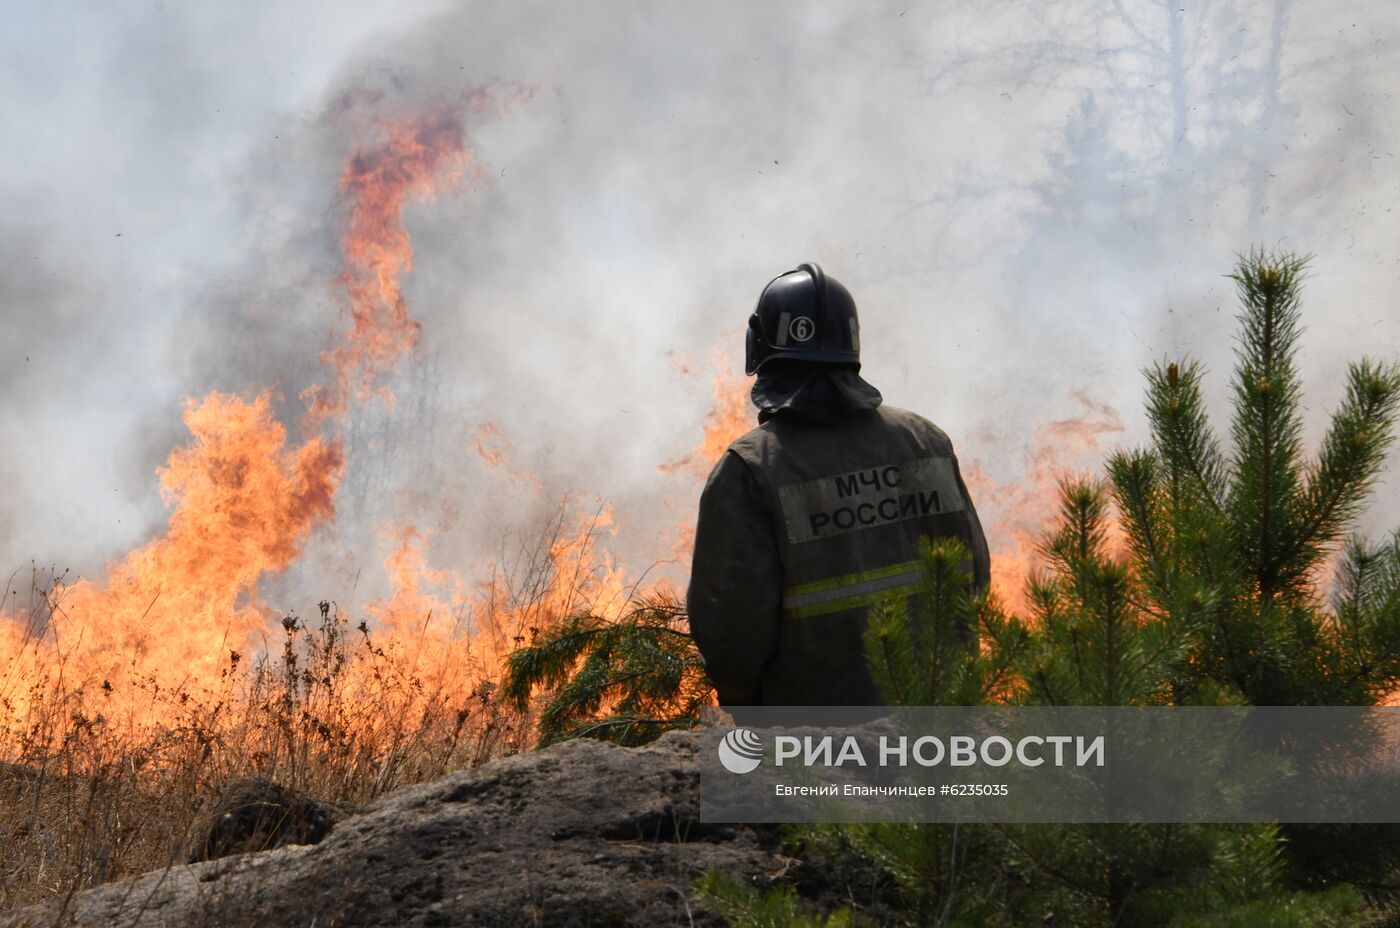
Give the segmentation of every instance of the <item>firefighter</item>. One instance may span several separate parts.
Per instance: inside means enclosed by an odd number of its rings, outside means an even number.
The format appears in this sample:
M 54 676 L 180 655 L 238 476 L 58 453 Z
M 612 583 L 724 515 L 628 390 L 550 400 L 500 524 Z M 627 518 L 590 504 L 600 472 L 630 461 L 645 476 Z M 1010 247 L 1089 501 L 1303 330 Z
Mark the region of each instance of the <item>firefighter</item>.
M 748 323 L 746 373 L 757 376 L 751 393 L 760 425 L 732 443 L 711 472 L 701 497 L 687 601 L 691 628 L 722 706 L 879 705 L 879 697 L 865 662 L 862 636 L 869 605 L 881 595 L 916 592 L 921 578 L 918 555 L 919 537 L 958 536 L 972 554 L 973 581 L 980 590 L 990 581 L 986 542 L 947 435 L 926 418 L 882 404 L 881 393 L 859 376 L 859 328 L 855 301 L 844 286 L 810 262 L 776 277 L 763 290 Z M 975 642 L 975 630 L 965 629 L 965 641 Z

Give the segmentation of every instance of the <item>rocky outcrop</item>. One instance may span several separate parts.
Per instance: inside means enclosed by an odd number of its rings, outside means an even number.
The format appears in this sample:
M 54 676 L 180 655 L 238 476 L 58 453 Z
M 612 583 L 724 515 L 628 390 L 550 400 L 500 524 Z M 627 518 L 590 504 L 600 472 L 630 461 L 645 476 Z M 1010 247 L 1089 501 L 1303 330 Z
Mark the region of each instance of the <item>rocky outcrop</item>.
M 29 908 L 0 915 L 0 926 L 253 926 L 445 926 L 449 925 L 648 926 L 717 924 L 694 904 L 693 882 L 708 869 L 764 884 L 785 873 L 793 861 L 782 855 L 775 829 L 700 823 L 698 812 L 698 732 L 674 732 L 647 747 L 626 749 L 581 738 L 538 752 L 505 758 L 439 781 L 398 791 L 339 823 L 321 843 L 246 854 L 159 871 L 76 894 L 65 907 Z

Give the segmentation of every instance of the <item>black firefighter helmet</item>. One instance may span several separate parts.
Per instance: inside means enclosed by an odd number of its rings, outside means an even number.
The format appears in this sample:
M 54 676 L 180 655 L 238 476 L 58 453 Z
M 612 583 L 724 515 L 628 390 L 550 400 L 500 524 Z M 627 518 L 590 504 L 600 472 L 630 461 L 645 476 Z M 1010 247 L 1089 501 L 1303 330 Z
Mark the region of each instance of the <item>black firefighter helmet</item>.
M 859 327 L 856 306 L 850 293 L 839 281 L 827 276 L 816 263 L 803 263 L 795 270 L 779 275 L 766 285 L 750 318 L 746 346 L 746 373 L 752 375 L 773 359 L 788 359 L 828 364 L 859 365 Z

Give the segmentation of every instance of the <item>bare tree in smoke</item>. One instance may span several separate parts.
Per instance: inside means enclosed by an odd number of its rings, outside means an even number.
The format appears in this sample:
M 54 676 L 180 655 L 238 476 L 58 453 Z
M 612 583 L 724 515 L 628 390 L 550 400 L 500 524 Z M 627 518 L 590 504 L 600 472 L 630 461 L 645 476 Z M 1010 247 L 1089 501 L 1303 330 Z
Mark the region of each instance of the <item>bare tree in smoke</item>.
M 1074 5 L 997 4 L 968 24 L 970 39 L 954 54 L 916 63 L 925 93 L 948 94 L 999 90 L 1003 107 L 1013 111 L 1022 92 L 1036 100 L 1063 94 L 1076 101 L 1062 126 L 1043 128 L 1030 149 L 1045 153 L 1047 172 L 1026 182 L 991 173 L 970 155 L 960 167 L 958 183 L 912 203 L 913 214 L 952 230 L 992 200 L 1022 204 L 1031 223 L 1029 238 L 1004 244 L 1024 248 L 1032 266 L 1022 273 L 1033 280 L 1070 254 L 1093 266 L 1126 261 L 1143 268 L 1184 240 L 1210 235 L 1216 248 L 1229 241 L 1275 239 L 1336 206 L 1337 197 L 1297 196 L 1297 169 L 1310 151 L 1317 163 L 1347 162 L 1349 150 L 1370 132 L 1369 111 L 1335 105 L 1336 132 L 1306 132 L 1306 103 L 1349 90 L 1355 77 L 1340 65 L 1343 55 L 1362 53 L 1360 40 L 1347 52 L 1311 47 L 1293 24 L 1300 14 L 1310 25 L 1327 18 L 1328 9 L 1315 5 L 1299 12 L 1294 0 L 1249 4 L 1157 2 L 1153 0 L 1098 0 Z M 1272 209 L 1279 196 L 1291 205 L 1286 216 Z M 1119 224 L 1132 216 L 1132 235 L 1124 237 Z

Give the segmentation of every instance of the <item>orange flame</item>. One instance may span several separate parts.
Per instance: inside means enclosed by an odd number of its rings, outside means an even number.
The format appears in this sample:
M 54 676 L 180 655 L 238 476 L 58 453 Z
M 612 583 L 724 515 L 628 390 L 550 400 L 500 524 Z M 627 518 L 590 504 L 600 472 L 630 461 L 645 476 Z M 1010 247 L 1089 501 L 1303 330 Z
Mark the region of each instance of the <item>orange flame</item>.
M 344 415 L 352 389 L 360 399 L 369 394 L 380 377 L 395 367 L 399 359 L 415 350 L 421 337 L 421 326 L 410 314 L 401 288 L 401 279 L 413 266 L 413 250 L 402 216 L 406 200 L 412 192 L 429 199 L 441 187 L 455 187 L 465 169 L 477 167 L 463 140 L 463 128 L 455 116 L 444 115 L 385 126 L 387 141 L 354 151 L 341 176 L 338 189 L 351 200 L 346 231 L 342 237 L 343 268 L 340 279 L 350 303 L 351 329 L 321 359 L 333 368 L 332 382 L 306 391 L 310 404 L 306 425 L 314 430 L 330 417 Z M 382 386 L 379 393 L 389 402 L 393 397 Z
M 477 426 L 472 441 L 472 445 L 479 457 L 491 467 L 508 473 L 510 477 L 537 492 L 543 492 L 544 486 L 537 476 L 512 464 L 513 447 L 502 435 L 499 425 L 494 422 L 486 422 Z
M 488 464 L 493 467 L 505 467 L 507 460 L 507 450 L 503 447 L 499 426 L 493 422 L 487 422 L 478 426 L 473 440 L 473 445 L 479 456 Z
M 45 635 L 50 650 L 28 655 L 43 660 L 61 654 L 80 683 L 110 687 L 121 701 L 132 673 L 149 668 L 160 670 L 170 683 L 181 678 L 217 681 L 220 664 L 230 652 L 252 646 L 271 614 L 257 599 L 256 586 L 262 575 L 283 570 L 297 558 L 309 534 L 334 516 L 332 499 L 344 465 L 339 446 L 314 437 L 295 449 L 287 447 L 284 427 L 273 418 L 268 392 L 248 400 L 215 392 L 199 402 L 187 401 L 183 419 L 193 435 L 191 445 L 174 451 L 160 473 L 162 496 L 174 507 L 166 533 L 109 566 L 104 580 L 78 582 L 63 592 Z M 14 638 L 0 655 L 0 666 L 19 658 Z
M 710 363 L 717 371 L 712 384 L 712 405 L 703 422 L 701 440 L 690 453 L 657 466 L 662 474 L 686 474 L 693 479 L 703 480 L 732 442 L 752 429 L 756 423 L 750 398 L 751 380 L 725 365 L 725 354 L 722 348 L 711 353 Z M 687 513 L 686 519 L 670 529 L 670 561 L 688 565 L 693 552 L 695 531 L 692 513 Z M 693 371 L 689 361 L 676 355 L 672 360 L 678 373 L 689 376 Z M 734 338 L 721 338 L 721 346 L 735 343 Z
M 691 452 L 658 466 L 661 473 L 689 472 L 703 478 L 734 440 L 751 430 L 756 423 L 750 397 L 751 380 L 727 365 L 727 352 L 721 347 L 710 353 L 709 364 L 716 371 L 712 387 L 712 405 L 704 420 L 701 441 Z M 692 363 L 683 357 L 673 354 L 672 363 L 678 373 L 689 376 L 693 373 Z M 726 336 L 721 339 L 721 346 L 739 343 L 733 338 Z
M 714 405 L 704 421 L 702 441 L 690 455 L 696 466 L 706 471 L 715 464 L 731 443 L 754 428 L 755 423 L 754 412 L 750 397 L 750 383 L 748 378 L 731 373 L 717 375 L 714 386 Z
M 496 681 L 507 654 L 532 635 L 569 615 L 583 611 L 615 617 L 636 592 L 610 553 L 597 545 L 602 536 L 616 533 L 611 510 L 605 505 L 582 511 L 565 500 L 538 537 L 529 541 L 526 563 L 501 564 L 472 591 L 456 571 L 431 567 L 429 538 L 414 526 L 396 525 L 388 533 L 395 546 L 384 562 L 392 583 L 391 595 L 366 607 L 398 658 L 400 666 L 432 680 L 439 695 L 458 700 L 479 681 Z
M 1024 615 L 1028 611 L 1026 583 L 1038 564 L 1038 546 L 1055 523 L 1059 504 L 1059 481 L 1075 471 L 1096 470 L 1102 457 L 1101 440 L 1124 431 L 1118 412 L 1110 406 L 1095 403 L 1080 393 L 1075 397 L 1086 409 L 1085 415 L 1044 424 L 1036 428 L 1024 477 L 1004 484 L 994 479 L 979 459 L 972 459 L 962 466 L 963 476 L 986 532 L 991 553 L 992 587 L 1008 606 Z

